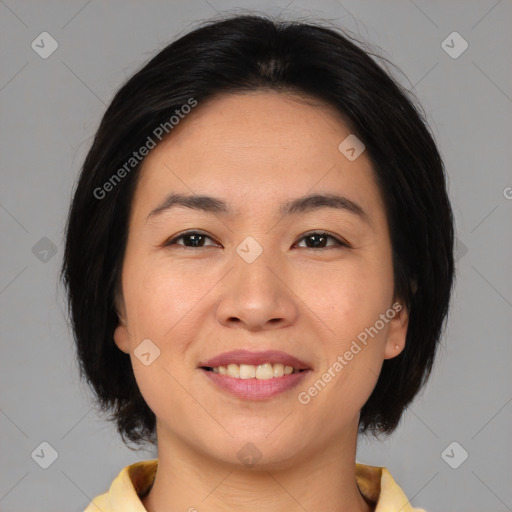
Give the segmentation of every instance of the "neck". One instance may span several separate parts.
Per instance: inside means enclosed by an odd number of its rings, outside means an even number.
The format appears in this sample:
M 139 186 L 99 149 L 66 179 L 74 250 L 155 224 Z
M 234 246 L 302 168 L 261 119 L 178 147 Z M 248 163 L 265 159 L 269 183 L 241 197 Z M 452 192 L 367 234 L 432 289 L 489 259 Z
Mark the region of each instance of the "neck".
M 296 512 L 328 510 L 339 512 L 369 512 L 373 510 L 360 493 L 355 479 L 355 457 L 357 430 L 347 439 L 339 439 L 335 444 L 315 449 L 315 453 L 295 455 L 293 461 L 276 465 L 266 465 L 263 469 L 257 465 L 250 469 L 210 458 L 158 429 L 158 468 L 154 483 L 149 494 L 142 500 L 147 512 L 178 510 L 194 512 L 222 512 L 237 509 L 247 512 Z

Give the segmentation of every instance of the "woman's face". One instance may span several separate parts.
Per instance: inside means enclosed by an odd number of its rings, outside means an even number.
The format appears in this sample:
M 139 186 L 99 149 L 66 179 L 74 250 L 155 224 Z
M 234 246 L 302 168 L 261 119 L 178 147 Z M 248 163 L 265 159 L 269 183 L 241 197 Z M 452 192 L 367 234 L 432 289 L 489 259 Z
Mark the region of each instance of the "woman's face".
M 355 436 L 360 410 L 372 392 L 384 359 L 396 356 L 404 347 L 407 324 L 405 308 L 399 313 L 393 293 L 392 251 L 384 207 L 368 156 L 351 140 L 338 147 L 351 133 L 332 110 L 303 104 L 274 91 L 224 96 L 198 106 L 145 159 L 133 201 L 122 278 L 122 298 L 119 302 L 120 323 L 114 335 L 117 346 L 131 356 L 134 373 L 142 394 L 157 418 L 159 442 L 180 443 L 216 460 L 235 463 L 251 460 L 276 467 L 293 463 L 334 446 L 345 436 Z M 343 199 L 306 201 L 286 210 L 287 205 L 310 195 L 328 195 Z M 190 199 L 189 207 L 168 198 L 178 194 Z M 199 200 L 206 195 L 216 200 Z

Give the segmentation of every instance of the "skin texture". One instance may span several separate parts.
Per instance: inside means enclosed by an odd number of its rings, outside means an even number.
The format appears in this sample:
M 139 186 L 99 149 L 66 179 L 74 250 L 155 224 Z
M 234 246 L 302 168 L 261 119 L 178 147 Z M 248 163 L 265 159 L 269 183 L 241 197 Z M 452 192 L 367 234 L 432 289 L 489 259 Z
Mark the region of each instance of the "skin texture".
M 308 389 L 351 345 L 358 335 L 377 321 L 394 304 L 391 244 L 385 211 L 370 162 L 364 153 L 351 163 L 337 147 L 351 133 L 341 118 L 327 106 L 308 104 L 296 96 L 272 91 L 222 96 L 197 106 L 145 160 L 132 205 L 118 308 L 120 320 L 114 339 L 119 349 L 131 355 L 133 370 L 142 394 L 157 418 L 159 468 L 152 490 L 143 502 L 148 511 L 177 510 L 221 511 L 236 508 L 246 511 L 370 511 L 355 482 L 355 458 L 359 412 L 374 388 L 383 360 L 397 355 L 404 349 L 408 317 L 404 308 L 305 406 L 296 399 L 299 392 Z M 197 366 L 200 362 L 234 349 L 285 351 L 308 363 L 312 369 L 298 387 L 264 401 L 241 400 L 217 388 Z M 312 193 L 340 194 L 362 206 L 369 222 L 350 212 L 327 207 L 283 217 L 277 211 L 282 202 Z M 215 196 L 227 202 L 236 215 L 202 212 L 179 206 L 146 219 L 170 192 Z M 237 246 L 249 235 L 259 243 L 264 252 L 250 265 L 236 253 Z M 149 339 L 161 350 L 158 358 L 146 367 L 133 353 L 143 339 Z M 327 238 L 324 249 L 303 236 L 313 230 L 326 231 L 351 245 L 346 248 Z M 258 463 L 250 469 L 236 455 L 248 441 L 262 453 Z M 209 235 L 194 248 L 190 240 L 179 239 L 168 247 L 164 243 L 193 228 Z

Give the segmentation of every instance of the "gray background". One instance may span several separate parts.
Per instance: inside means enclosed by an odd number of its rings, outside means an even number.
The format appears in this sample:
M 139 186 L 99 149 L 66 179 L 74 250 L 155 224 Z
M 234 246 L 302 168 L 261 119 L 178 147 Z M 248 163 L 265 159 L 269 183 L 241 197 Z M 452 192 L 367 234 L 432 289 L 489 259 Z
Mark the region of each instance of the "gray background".
M 218 12 L 252 9 L 292 18 L 327 18 L 380 48 L 409 77 L 400 79 L 414 91 L 424 106 L 448 168 L 450 193 L 456 218 L 458 243 L 458 279 L 450 318 L 431 382 L 407 413 L 394 436 L 382 441 L 360 439 L 358 461 L 388 467 L 414 505 L 434 511 L 512 511 L 511 454 L 512 389 L 511 384 L 512 328 L 511 245 L 512 181 L 512 75 L 510 66 L 512 1 L 399 1 L 377 2 L 350 0 L 251 2 L 192 0 L 188 3 L 57 0 L 44 2 L 7 0 L 0 2 L 1 73 L 0 77 L 1 139 L 0 223 L 1 227 L 0 310 L 1 341 L 0 376 L 0 508 L 1 512 L 67 510 L 82 511 L 93 496 L 105 491 L 121 468 L 137 460 L 155 457 L 155 453 L 131 451 L 122 444 L 113 427 L 95 413 L 87 387 L 79 381 L 70 332 L 65 319 L 62 289 L 56 283 L 63 250 L 63 227 L 75 178 L 106 106 L 119 86 L 139 67 L 167 43 Z M 58 49 L 44 60 L 30 45 L 45 30 L 58 42 Z M 453 59 L 440 44 L 455 30 L 470 44 L 465 52 Z M 46 470 L 37 465 L 51 462 L 51 450 L 37 447 L 47 441 L 59 456 Z M 462 40 L 447 39 L 452 54 L 461 50 Z M 461 465 L 465 450 L 470 455 Z

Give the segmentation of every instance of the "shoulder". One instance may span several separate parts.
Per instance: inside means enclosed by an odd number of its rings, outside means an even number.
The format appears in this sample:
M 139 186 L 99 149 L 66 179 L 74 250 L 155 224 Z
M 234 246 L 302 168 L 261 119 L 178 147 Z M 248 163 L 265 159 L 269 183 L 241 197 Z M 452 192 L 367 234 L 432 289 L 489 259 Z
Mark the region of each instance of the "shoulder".
M 140 499 L 152 485 L 158 465 L 158 459 L 142 461 L 127 466 L 123 468 L 113 481 L 108 491 L 96 497 L 83 512 L 146 512 Z
M 393 478 L 390 472 L 384 467 L 376 467 L 360 464 L 356 464 L 356 478 L 358 486 L 361 492 L 366 499 L 375 505 L 375 512 L 425 512 L 423 509 L 413 508 L 409 500 Z

